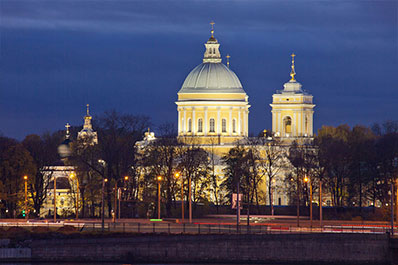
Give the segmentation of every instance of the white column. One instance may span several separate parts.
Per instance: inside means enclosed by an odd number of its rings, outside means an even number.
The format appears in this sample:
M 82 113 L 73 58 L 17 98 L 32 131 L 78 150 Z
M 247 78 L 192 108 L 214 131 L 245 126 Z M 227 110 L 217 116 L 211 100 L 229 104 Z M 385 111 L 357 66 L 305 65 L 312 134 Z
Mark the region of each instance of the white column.
M 242 113 L 243 115 L 243 135 L 246 136 L 246 132 L 247 118 L 247 111 L 245 110 L 244 109 Z
M 208 122 L 208 118 L 207 113 L 208 115 L 207 107 L 204 107 L 204 135 L 207 135 L 208 131 L 207 126 Z
M 277 128 L 276 127 L 276 115 L 274 111 L 272 111 L 272 132 L 276 132 Z
M 292 132 L 292 136 L 298 136 L 297 133 L 297 123 L 296 114 L 294 111 L 293 116 L 293 122 L 292 126 L 293 128 Z
M 278 130 L 277 130 L 280 134 L 280 136 L 284 136 L 282 135 L 281 126 L 281 114 L 279 111 L 277 117 L 278 117 L 277 120 L 277 124 Z
M 249 123 L 249 115 L 248 117 L 249 113 L 249 111 L 247 108 L 245 112 L 246 118 L 246 124 L 245 128 L 246 132 L 245 133 L 247 137 L 248 135 L 248 131 L 249 125 L 248 127 Z
M 313 115 L 314 111 L 311 111 L 310 118 L 310 129 L 309 136 L 312 136 L 313 134 Z
M 305 122 L 305 113 L 303 109 L 302 114 L 302 120 L 301 118 L 302 125 L 302 129 L 304 135 L 306 133 Z
M 229 116 L 228 127 L 229 135 L 232 136 L 232 107 L 231 106 L 229 112 Z
M 217 134 L 219 134 L 221 133 L 220 126 L 220 107 L 218 107 L 217 110 L 217 130 L 216 128 Z
M 187 124 L 186 113 L 186 109 L 184 106 L 183 111 L 183 133 L 185 134 L 187 130 Z
M 239 107 L 238 114 L 238 130 L 237 130 L 239 135 L 241 135 L 241 110 Z
M 180 108 L 176 109 L 178 110 L 178 135 L 180 135 L 182 131 L 182 127 L 181 114 L 181 110 Z
M 192 107 L 192 133 L 193 135 L 196 134 L 196 124 L 195 113 L 195 109 L 196 108 Z
M 298 116 L 297 120 L 298 118 L 298 136 L 302 135 L 302 131 L 301 122 L 302 116 L 300 112 L 297 114 Z

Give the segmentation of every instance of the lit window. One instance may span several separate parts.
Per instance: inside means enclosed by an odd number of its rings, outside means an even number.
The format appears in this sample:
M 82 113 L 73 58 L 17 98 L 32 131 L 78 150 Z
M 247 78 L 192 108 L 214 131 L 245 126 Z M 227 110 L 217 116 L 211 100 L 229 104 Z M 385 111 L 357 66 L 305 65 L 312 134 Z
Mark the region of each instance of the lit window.
M 227 124 L 226 126 L 226 119 L 222 119 L 222 131 L 224 134 L 227 130 L 226 129 Z
M 202 119 L 199 119 L 198 122 L 198 132 L 203 132 L 203 123 Z
M 215 121 L 212 117 L 210 120 L 210 132 L 215 132 Z
M 292 122 L 290 117 L 286 117 L 285 116 L 284 121 L 285 134 L 287 134 L 291 133 L 292 130 L 291 126 Z
M 188 132 L 191 132 L 192 130 L 192 120 L 190 119 L 188 119 Z

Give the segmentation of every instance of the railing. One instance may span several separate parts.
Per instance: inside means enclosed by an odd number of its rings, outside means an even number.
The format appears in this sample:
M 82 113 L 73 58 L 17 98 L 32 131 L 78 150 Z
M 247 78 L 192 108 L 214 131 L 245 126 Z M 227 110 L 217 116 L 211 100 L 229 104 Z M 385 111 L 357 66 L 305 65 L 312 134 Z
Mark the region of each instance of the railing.
M 310 233 L 355 233 L 380 234 L 391 233 L 391 227 L 385 226 L 367 225 L 349 226 L 345 225 L 339 226 L 334 226 L 330 225 L 321 227 L 298 227 L 281 224 L 263 225 L 264 224 L 241 225 L 239 226 L 227 224 L 209 224 L 195 223 L 191 224 L 187 223 L 182 224 L 166 222 L 105 222 L 103 229 L 101 222 L 62 222 L 58 223 L 44 222 L 2 222 L 0 226 L 6 230 L 11 227 L 21 227 L 28 230 L 35 231 L 33 227 L 39 227 L 46 228 L 50 231 L 56 231 L 61 228 L 66 232 L 65 228 L 72 228 L 71 233 L 72 231 L 91 232 L 100 232 L 104 230 L 105 232 L 126 233 L 155 233 L 178 234 L 280 234 L 293 233 L 297 234 Z M 394 229 L 394 234 L 398 236 L 398 225 Z

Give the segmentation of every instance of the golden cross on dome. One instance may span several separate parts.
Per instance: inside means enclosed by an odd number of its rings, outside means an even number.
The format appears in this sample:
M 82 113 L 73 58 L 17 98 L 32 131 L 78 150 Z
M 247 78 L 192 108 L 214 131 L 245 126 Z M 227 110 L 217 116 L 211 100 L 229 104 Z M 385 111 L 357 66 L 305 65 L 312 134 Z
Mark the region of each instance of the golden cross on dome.
M 87 116 L 89 116 L 89 104 L 86 105 L 87 109 Z
M 210 22 L 211 28 L 211 37 L 214 37 L 214 26 L 215 22 L 213 21 Z
M 229 69 L 230 62 L 229 61 L 230 56 L 231 57 L 228 53 L 226 56 L 227 60 L 227 65 Z
M 295 71 L 295 67 L 294 62 L 295 64 L 294 57 L 296 56 L 293 52 L 291 55 L 292 59 L 291 74 L 290 72 L 291 80 L 289 81 L 296 81 L 295 78 L 296 73 Z
M 68 122 L 65 126 L 66 130 L 66 137 L 68 138 L 70 133 L 69 130 L 70 126 L 71 127 L 69 123 Z

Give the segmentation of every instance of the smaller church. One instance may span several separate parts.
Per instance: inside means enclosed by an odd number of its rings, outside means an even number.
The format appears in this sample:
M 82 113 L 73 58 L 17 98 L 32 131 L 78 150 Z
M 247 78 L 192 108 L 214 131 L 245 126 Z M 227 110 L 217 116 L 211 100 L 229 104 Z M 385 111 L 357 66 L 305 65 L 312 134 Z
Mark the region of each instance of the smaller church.
M 59 145 L 58 150 L 60 160 L 53 165 L 49 165 L 43 168 L 45 175 L 45 179 L 47 182 L 47 197 L 43 204 L 41 211 L 42 217 L 52 215 L 56 211 L 59 216 L 68 216 L 75 212 L 77 203 L 78 181 L 74 166 L 68 165 L 65 163 L 67 159 L 71 154 L 71 144 L 72 142 L 69 128 L 71 127 L 68 122 L 65 126 L 66 128 L 65 140 Z M 77 138 L 78 140 L 87 139 L 87 143 L 92 144 L 98 144 L 97 132 L 93 130 L 91 121 L 92 117 L 89 112 L 89 104 L 87 104 L 86 114 L 84 117 L 84 122 L 82 130 L 78 133 Z

